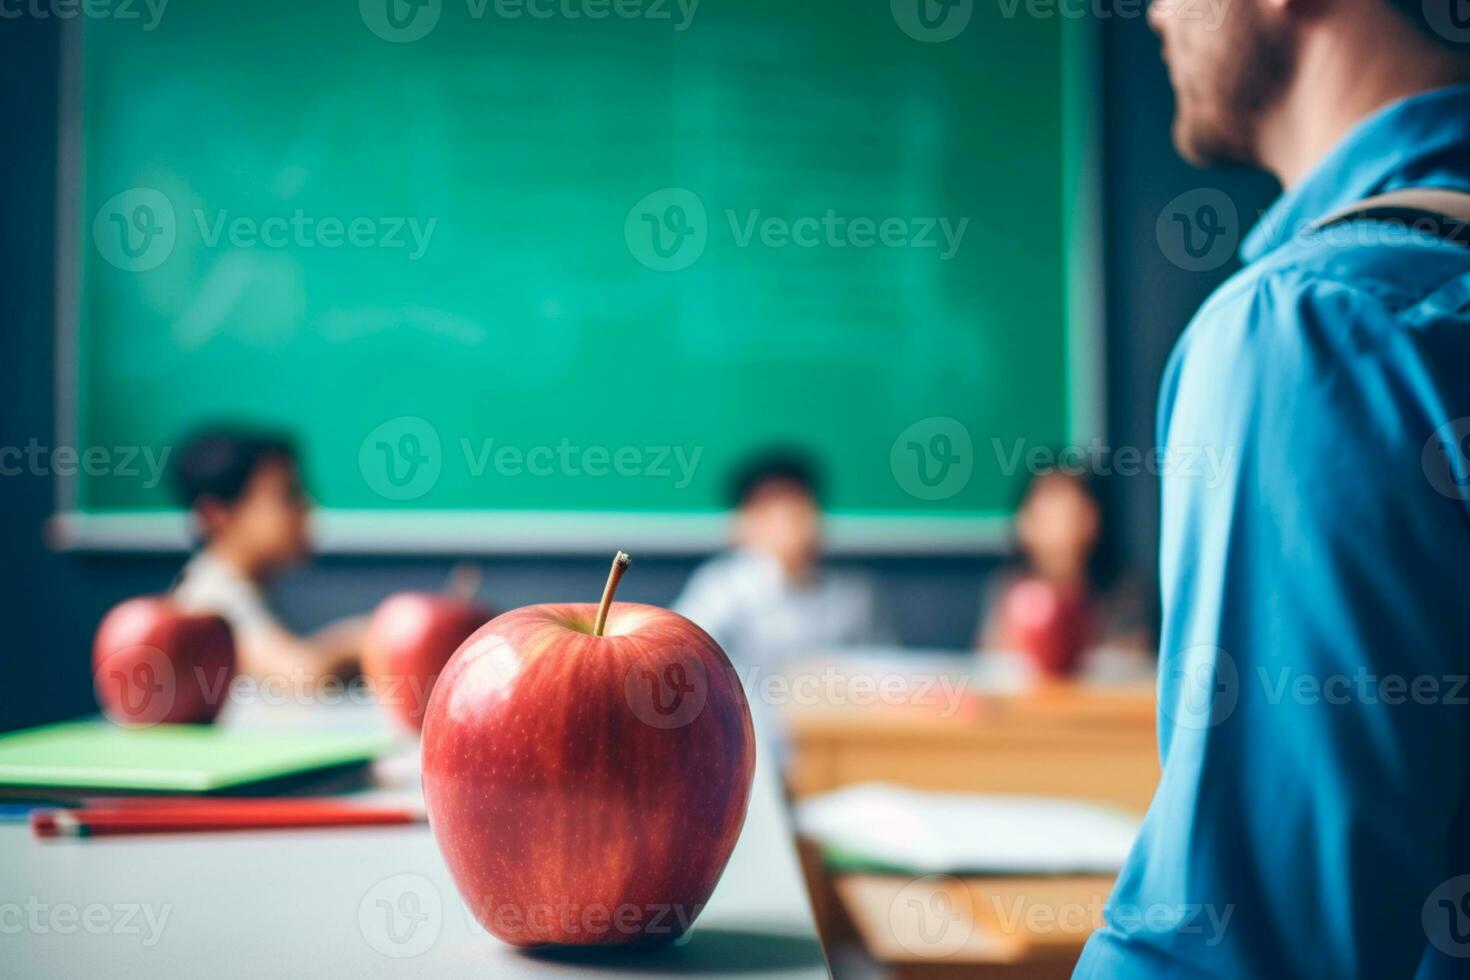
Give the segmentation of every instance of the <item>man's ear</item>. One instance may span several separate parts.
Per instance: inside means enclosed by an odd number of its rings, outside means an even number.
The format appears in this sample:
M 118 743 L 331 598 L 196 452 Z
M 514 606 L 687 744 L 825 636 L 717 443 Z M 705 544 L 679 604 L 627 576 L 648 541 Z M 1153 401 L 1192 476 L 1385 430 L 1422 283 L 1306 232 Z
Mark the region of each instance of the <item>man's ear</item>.
M 223 529 L 228 522 L 231 511 L 230 506 L 216 496 L 205 495 L 196 499 L 192 509 L 195 522 L 202 537 L 207 540 Z

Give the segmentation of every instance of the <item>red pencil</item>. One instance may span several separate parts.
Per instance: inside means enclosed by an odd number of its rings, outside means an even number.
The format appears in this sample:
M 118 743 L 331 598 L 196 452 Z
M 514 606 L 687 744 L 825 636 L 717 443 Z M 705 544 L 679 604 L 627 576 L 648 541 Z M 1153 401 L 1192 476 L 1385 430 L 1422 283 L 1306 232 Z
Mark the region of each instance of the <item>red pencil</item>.
M 401 796 L 390 799 L 375 794 L 364 798 L 337 796 L 228 796 L 188 794 L 165 795 L 91 796 L 80 798 L 79 807 L 87 809 L 229 808 L 265 808 L 288 804 L 301 804 L 315 806 L 357 806 L 376 809 L 411 809 L 408 799 Z
M 90 806 L 73 809 L 36 810 L 30 815 L 33 832 L 40 837 L 84 837 L 135 834 L 201 832 L 327 827 L 402 825 L 423 821 L 423 813 L 404 807 L 372 807 L 327 800 L 304 799 L 290 800 L 267 800 L 190 801 L 174 800 L 155 806 L 131 802 L 121 806 Z

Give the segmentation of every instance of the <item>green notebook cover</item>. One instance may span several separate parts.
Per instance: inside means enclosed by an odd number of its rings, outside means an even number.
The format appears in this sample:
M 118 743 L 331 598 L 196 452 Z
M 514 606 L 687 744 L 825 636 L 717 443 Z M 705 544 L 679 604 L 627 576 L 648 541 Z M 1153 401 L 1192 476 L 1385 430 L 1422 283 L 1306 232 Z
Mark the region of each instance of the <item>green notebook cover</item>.
M 0 786 L 82 788 L 131 791 L 203 793 L 335 767 L 369 761 L 390 747 L 392 739 L 380 734 L 284 731 L 256 731 L 189 725 L 167 725 L 130 729 L 100 719 L 50 725 L 0 736 Z

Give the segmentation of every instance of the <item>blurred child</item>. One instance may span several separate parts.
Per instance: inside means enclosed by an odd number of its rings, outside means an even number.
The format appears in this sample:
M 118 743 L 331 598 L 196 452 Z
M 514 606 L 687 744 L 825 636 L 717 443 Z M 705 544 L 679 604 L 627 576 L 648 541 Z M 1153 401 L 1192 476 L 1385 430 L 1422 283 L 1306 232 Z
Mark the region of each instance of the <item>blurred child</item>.
M 275 436 L 220 429 L 191 438 L 178 457 L 174 474 L 181 500 L 191 511 L 203 545 L 185 566 L 172 597 L 185 608 L 216 613 L 228 620 L 235 634 L 242 671 L 257 675 L 347 676 L 353 673 L 361 636 L 360 620 L 346 620 L 309 637 L 293 633 L 278 621 L 265 598 L 264 588 L 274 576 L 309 556 L 308 522 L 310 503 L 303 489 L 296 453 L 289 441 Z
M 1136 673 L 1146 669 L 1149 634 L 1141 600 L 1133 588 L 1106 582 L 1098 570 L 1098 546 L 1102 531 L 1102 512 L 1091 484 L 1083 476 L 1052 468 L 1035 476 L 1025 490 L 1016 518 L 1016 536 L 1021 560 L 1000 572 L 987 590 L 978 645 L 982 650 L 1021 654 L 1040 675 L 1055 677 L 1091 672 L 1089 662 L 1106 653 L 1115 672 Z
M 775 452 L 751 459 L 732 480 L 731 499 L 736 512 L 733 550 L 706 563 L 693 574 L 675 608 L 709 632 L 739 665 L 773 666 L 792 657 L 827 652 L 844 647 L 892 644 L 895 638 L 871 582 L 861 574 L 828 570 L 821 563 L 821 515 L 815 468 L 801 453 Z

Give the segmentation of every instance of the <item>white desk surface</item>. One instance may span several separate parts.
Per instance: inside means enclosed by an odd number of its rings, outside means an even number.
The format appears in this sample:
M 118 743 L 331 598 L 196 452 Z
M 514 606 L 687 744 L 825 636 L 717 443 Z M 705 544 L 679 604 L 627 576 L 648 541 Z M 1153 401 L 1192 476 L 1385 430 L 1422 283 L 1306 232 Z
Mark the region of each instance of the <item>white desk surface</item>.
M 528 954 L 500 943 L 475 923 L 459 897 L 427 826 L 37 841 L 24 824 L 0 824 L 0 974 L 17 977 L 203 978 L 433 976 L 437 977 L 680 976 L 704 974 L 817 978 L 828 976 L 769 752 L 762 752 L 746 823 L 726 873 L 686 942 L 649 953 Z M 299 708 L 230 705 L 228 723 L 245 726 L 380 727 L 373 705 Z M 409 747 L 383 769 L 386 781 L 400 789 L 417 785 L 416 750 Z

